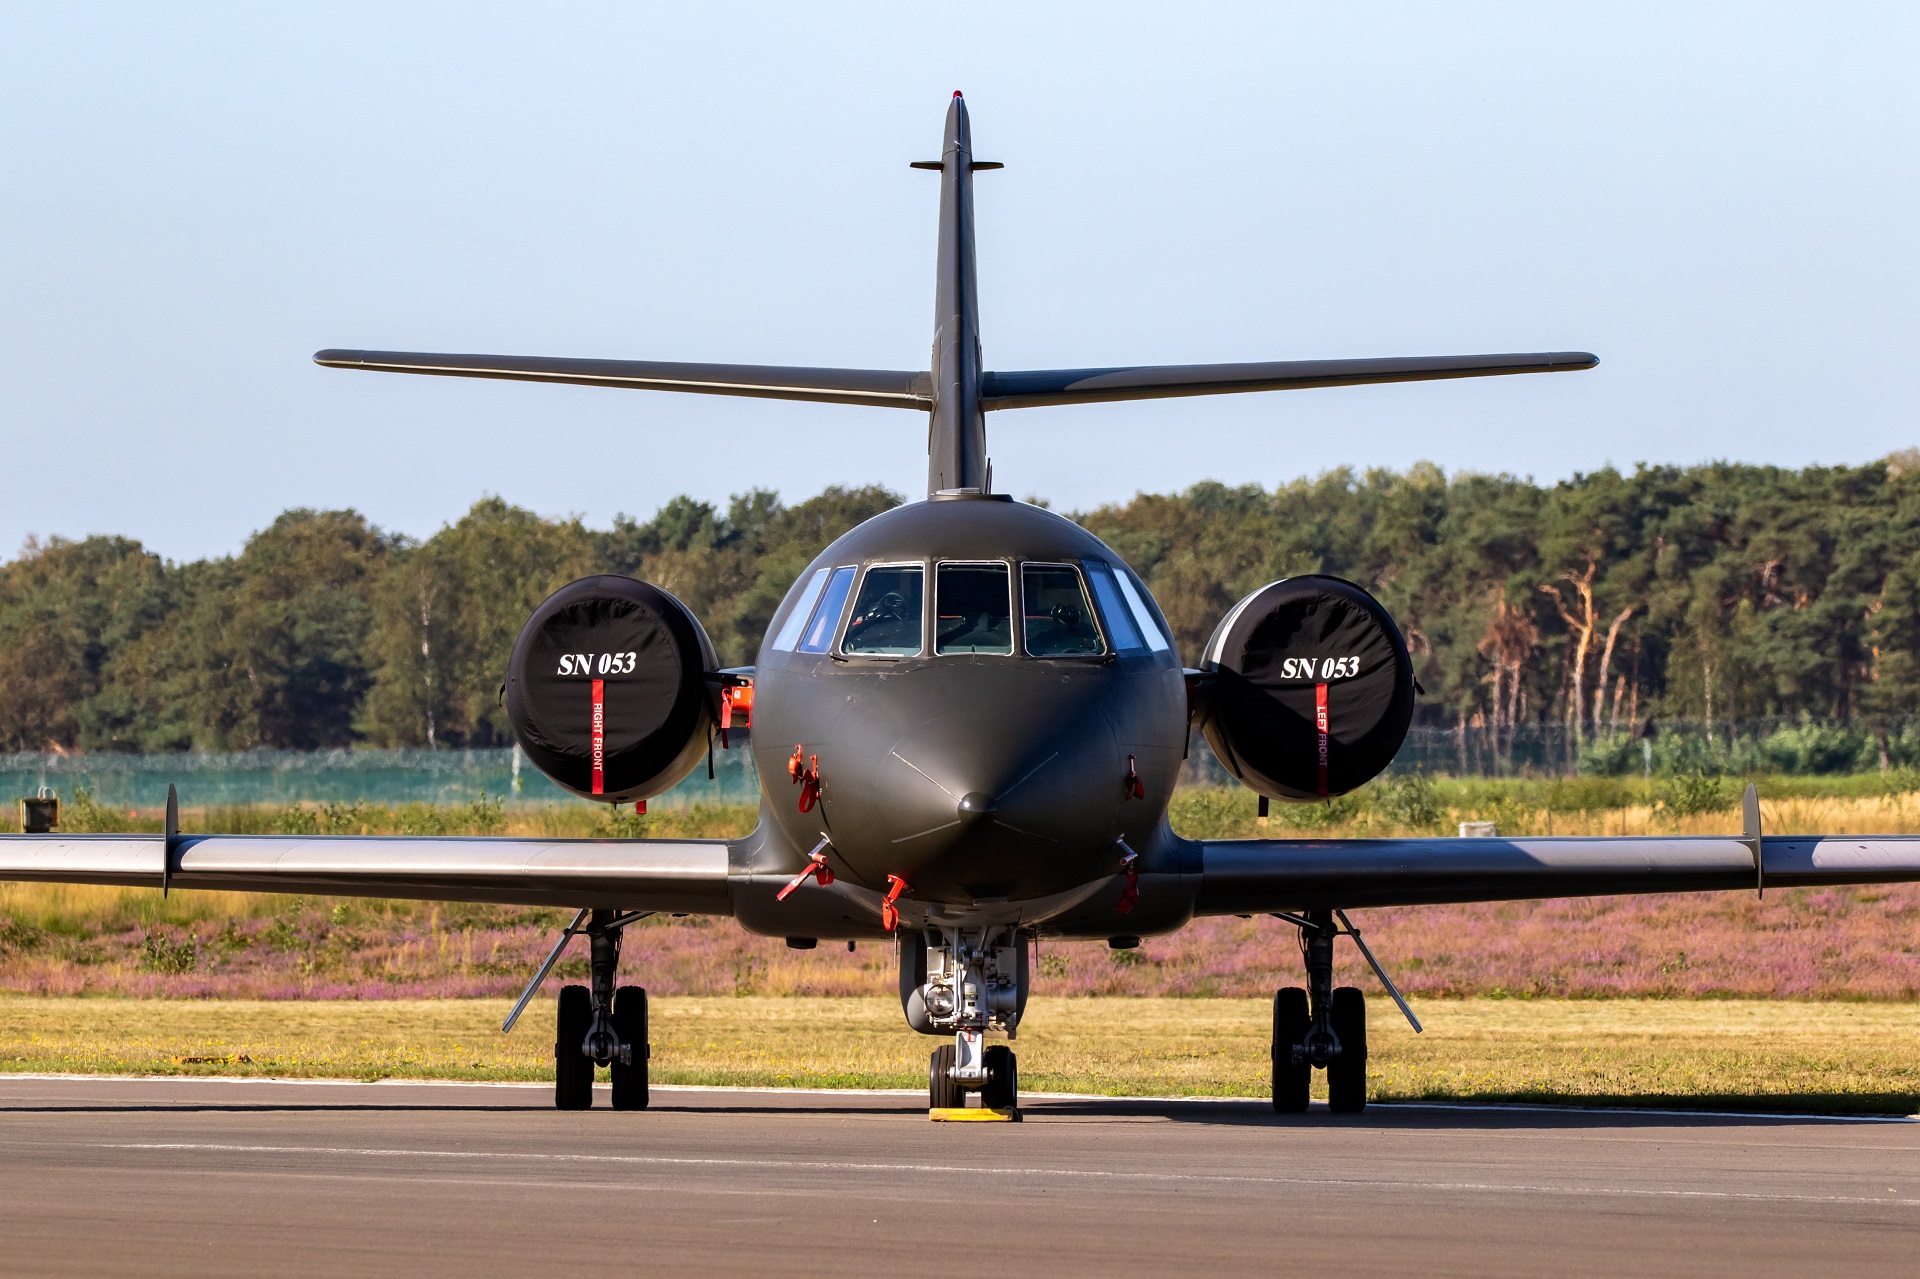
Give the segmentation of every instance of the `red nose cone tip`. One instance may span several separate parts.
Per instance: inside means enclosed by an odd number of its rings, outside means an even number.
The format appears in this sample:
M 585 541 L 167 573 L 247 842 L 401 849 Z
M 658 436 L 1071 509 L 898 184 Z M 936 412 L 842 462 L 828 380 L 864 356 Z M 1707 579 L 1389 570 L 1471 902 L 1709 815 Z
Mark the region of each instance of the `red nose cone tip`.
M 962 98 L 962 94 L 960 90 L 955 90 L 952 96 L 956 99 Z

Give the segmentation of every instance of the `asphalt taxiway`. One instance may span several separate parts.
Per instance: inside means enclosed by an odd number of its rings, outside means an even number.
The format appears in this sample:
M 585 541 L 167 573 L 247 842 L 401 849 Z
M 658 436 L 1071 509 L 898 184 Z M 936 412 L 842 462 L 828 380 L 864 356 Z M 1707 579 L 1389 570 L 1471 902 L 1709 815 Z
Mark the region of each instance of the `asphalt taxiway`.
M 1276 1117 L 1260 1103 L 1030 1099 L 1023 1124 L 929 1124 L 921 1098 L 897 1094 L 658 1090 L 648 1112 L 556 1112 L 544 1087 L 69 1078 L 0 1076 L 0 1271 L 8 1275 L 135 1273 L 151 1276 L 524 1273 L 1136 1275 L 1294 1271 L 1502 1275 L 1914 1273 L 1920 1253 L 1920 1123 L 1631 1112 L 1373 1107 L 1359 1117 Z

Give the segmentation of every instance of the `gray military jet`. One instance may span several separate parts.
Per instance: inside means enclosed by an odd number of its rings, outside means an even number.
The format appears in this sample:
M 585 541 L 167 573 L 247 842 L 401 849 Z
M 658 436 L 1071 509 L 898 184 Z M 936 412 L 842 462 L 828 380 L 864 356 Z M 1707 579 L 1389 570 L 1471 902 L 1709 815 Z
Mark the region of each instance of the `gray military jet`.
M 1273 1004 L 1273 1107 L 1304 1111 L 1314 1068 L 1326 1069 L 1332 1110 L 1358 1111 L 1366 1104 L 1366 1019 L 1361 991 L 1332 986 L 1335 939 L 1350 936 L 1409 1019 L 1413 1018 L 1344 912 L 1365 906 L 1920 880 L 1920 838 L 1764 837 L 1750 788 L 1740 837 L 1186 840 L 1170 827 L 1166 810 L 1194 726 L 1228 769 L 1268 801 L 1312 801 L 1356 788 L 1389 764 L 1408 727 L 1418 686 L 1399 628 L 1361 587 L 1330 577 L 1287 578 L 1240 600 L 1185 669 L 1148 587 L 1113 550 L 1072 521 L 993 491 L 984 422 L 988 411 L 1117 400 L 1589 369 L 1598 361 L 1583 352 L 995 372 L 985 368 L 978 330 L 972 192 L 975 173 L 1001 166 L 974 159 L 965 103 L 953 95 L 939 159 L 914 165 L 941 174 L 935 330 L 929 371 L 883 371 L 328 350 L 314 358 L 331 367 L 808 400 L 909 410 L 929 420 L 928 497 L 873 518 L 831 544 L 792 584 L 751 668 L 721 669 L 698 618 L 666 591 L 625 577 L 595 576 L 566 586 L 534 612 L 510 656 L 505 698 L 516 736 L 529 758 L 565 789 L 609 804 L 640 801 L 670 789 L 737 727 L 747 727 L 763 787 L 758 828 L 738 841 L 180 835 L 171 794 L 163 836 L 41 834 L 0 837 L 0 879 L 556 905 L 578 910 L 507 1023 L 508 1030 L 574 935 L 589 938 L 591 984 L 561 990 L 556 1039 L 556 1104 L 590 1107 L 596 1063 L 610 1066 L 615 1109 L 648 1104 L 646 991 L 615 985 L 622 929 L 649 914 L 715 914 L 803 949 L 823 940 L 893 939 L 907 1024 L 946 1041 L 930 1054 L 929 1106 L 1018 1111 L 1017 1059 L 990 1031 L 1014 1038 L 1028 997 L 1030 948 L 1038 937 L 1101 939 L 1123 948 L 1204 915 L 1270 914 L 1300 931 L 1307 984 L 1278 990 Z

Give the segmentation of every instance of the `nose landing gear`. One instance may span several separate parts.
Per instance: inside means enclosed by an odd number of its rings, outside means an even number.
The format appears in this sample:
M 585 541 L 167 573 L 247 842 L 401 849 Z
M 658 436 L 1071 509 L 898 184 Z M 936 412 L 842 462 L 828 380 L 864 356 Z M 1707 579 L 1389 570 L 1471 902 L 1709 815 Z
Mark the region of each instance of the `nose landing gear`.
M 923 946 L 925 965 L 909 1001 L 909 1023 L 933 1033 L 951 1030 L 955 1041 L 937 1048 L 930 1056 L 928 1106 L 933 1118 L 989 1117 L 1019 1121 L 1017 1057 L 1006 1044 L 985 1045 L 985 1032 L 995 1026 L 1006 1030 L 1010 1038 L 1015 1035 L 1027 988 L 1024 936 L 1009 928 L 974 930 L 943 928 L 916 938 L 903 938 L 902 946 Z M 968 1092 L 980 1094 L 980 1106 L 970 1111 L 965 1106 Z

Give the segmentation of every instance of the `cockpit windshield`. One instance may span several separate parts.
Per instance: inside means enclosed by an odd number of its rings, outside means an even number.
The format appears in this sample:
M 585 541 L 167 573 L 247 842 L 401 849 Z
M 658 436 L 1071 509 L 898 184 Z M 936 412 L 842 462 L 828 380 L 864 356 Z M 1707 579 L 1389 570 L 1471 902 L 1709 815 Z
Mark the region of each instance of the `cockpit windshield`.
M 916 564 L 878 566 L 868 569 L 842 643 L 844 653 L 885 656 L 914 656 L 922 652 L 922 626 L 924 567 Z
M 1012 644 L 1010 572 L 1006 563 L 943 563 L 938 565 L 936 584 L 936 654 L 1012 654 Z
M 850 565 L 834 569 L 820 603 L 806 629 L 797 650 L 804 653 L 825 653 L 830 649 L 854 579 L 856 569 Z
M 1141 587 L 1123 567 L 1090 559 L 1082 563 L 1020 562 L 1016 584 L 1012 564 L 1005 561 L 942 562 L 934 565 L 932 651 L 936 655 L 1011 655 L 1016 652 L 1014 618 L 1018 603 L 1020 654 L 1045 659 L 1167 652 L 1169 644 Z M 918 657 L 926 652 L 927 565 L 920 562 L 820 568 L 795 593 L 793 605 L 771 646 L 775 650 L 886 658 Z
M 1166 651 L 1171 648 L 1153 615 L 1125 571 L 1097 561 L 1088 561 L 1086 567 L 1114 648 L 1122 655 Z
M 1071 565 L 1025 564 L 1022 568 L 1024 640 L 1027 653 L 1033 657 L 1098 656 L 1105 650 L 1079 571 Z

